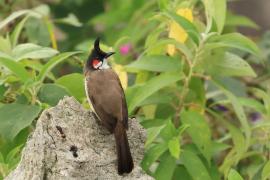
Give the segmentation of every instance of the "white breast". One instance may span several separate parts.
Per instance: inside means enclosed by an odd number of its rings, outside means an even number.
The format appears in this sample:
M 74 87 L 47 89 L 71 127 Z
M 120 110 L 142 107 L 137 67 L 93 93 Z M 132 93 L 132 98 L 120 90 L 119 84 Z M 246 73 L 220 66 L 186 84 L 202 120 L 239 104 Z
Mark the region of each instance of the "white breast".
M 92 102 L 91 102 L 87 87 L 87 80 L 85 77 L 84 81 L 85 91 L 88 102 L 90 106 L 90 107 L 99 119 L 100 119 L 93 106 Z

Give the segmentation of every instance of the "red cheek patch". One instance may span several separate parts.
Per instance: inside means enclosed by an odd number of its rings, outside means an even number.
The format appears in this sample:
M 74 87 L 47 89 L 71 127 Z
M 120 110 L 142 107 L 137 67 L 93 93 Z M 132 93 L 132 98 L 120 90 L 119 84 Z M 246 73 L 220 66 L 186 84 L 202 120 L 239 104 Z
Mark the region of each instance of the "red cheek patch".
M 97 66 L 100 62 L 99 60 L 95 59 L 92 61 L 92 65 L 95 69 Z

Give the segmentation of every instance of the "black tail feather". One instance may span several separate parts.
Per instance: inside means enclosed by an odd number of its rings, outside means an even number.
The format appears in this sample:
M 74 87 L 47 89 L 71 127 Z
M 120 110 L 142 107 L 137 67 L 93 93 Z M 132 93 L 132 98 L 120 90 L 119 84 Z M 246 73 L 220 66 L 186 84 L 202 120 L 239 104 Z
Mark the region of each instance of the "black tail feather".
M 116 127 L 114 132 L 115 136 L 116 145 L 118 162 L 118 174 L 122 175 L 122 174 L 131 172 L 134 166 L 133 161 L 131 154 L 127 137 L 125 128 L 123 124 L 121 123 L 117 123 Z

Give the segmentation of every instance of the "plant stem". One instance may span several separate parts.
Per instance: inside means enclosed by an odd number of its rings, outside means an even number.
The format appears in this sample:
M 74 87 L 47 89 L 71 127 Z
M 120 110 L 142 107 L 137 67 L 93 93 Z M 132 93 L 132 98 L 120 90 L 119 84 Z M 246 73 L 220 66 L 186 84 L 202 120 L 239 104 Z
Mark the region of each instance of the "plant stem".
M 193 66 L 191 66 L 188 73 L 187 77 L 185 78 L 182 92 L 180 93 L 179 104 L 178 108 L 177 109 L 174 120 L 175 127 L 179 127 L 180 121 L 180 114 L 182 110 L 184 104 L 185 98 L 189 91 L 189 89 L 188 89 L 190 81 L 192 76 L 193 70 Z
M 31 105 L 34 105 L 36 103 L 37 99 L 36 97 L 37 97 L 36 89 L 33 87 L 34 88 L 30 88 L 29 91 L 29 92 L 31 96 Z
M 47 26 L 47 27 L 50 37 L 52 45 L 53 48 L 57 50 L 58 48 L 56 38 L 54 32 L 54 28 L 53 24 L 48 17 L 45 17 L 44 19 Z
M 180 94 L 179 103 L 179 105 L 176 111 L 176 113 L 174 119 L 174 123 L 175 127 L 179 127 L 180 121 L 180 114 L 183 108 L 185 103 L 185 99 L 189 91 L 189 86 L 191 79 L 194 74 L 194 67 L 195 67 L 204 44 L 204 38 L 200 43 L 198 47 L 196 49 L 195 53 L 194 60 L 192 61 L 188 59 L 185 59 L 187 64 L 189 68 L 188 73 L 184 80 L 184 83 L 183 88 Z

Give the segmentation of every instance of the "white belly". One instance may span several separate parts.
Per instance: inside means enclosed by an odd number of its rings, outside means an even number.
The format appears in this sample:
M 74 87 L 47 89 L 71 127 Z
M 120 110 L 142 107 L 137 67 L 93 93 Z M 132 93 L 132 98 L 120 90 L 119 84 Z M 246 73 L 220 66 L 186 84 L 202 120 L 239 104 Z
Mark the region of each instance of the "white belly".
M 84 81 L 85 91 L 87 99 L 91 109 L 96 115 L 99 119 L 100 119 L 93 106 L 93 102 L 92 104 L 88 91 L 87 86 L 87 81 L 85 77 Z

